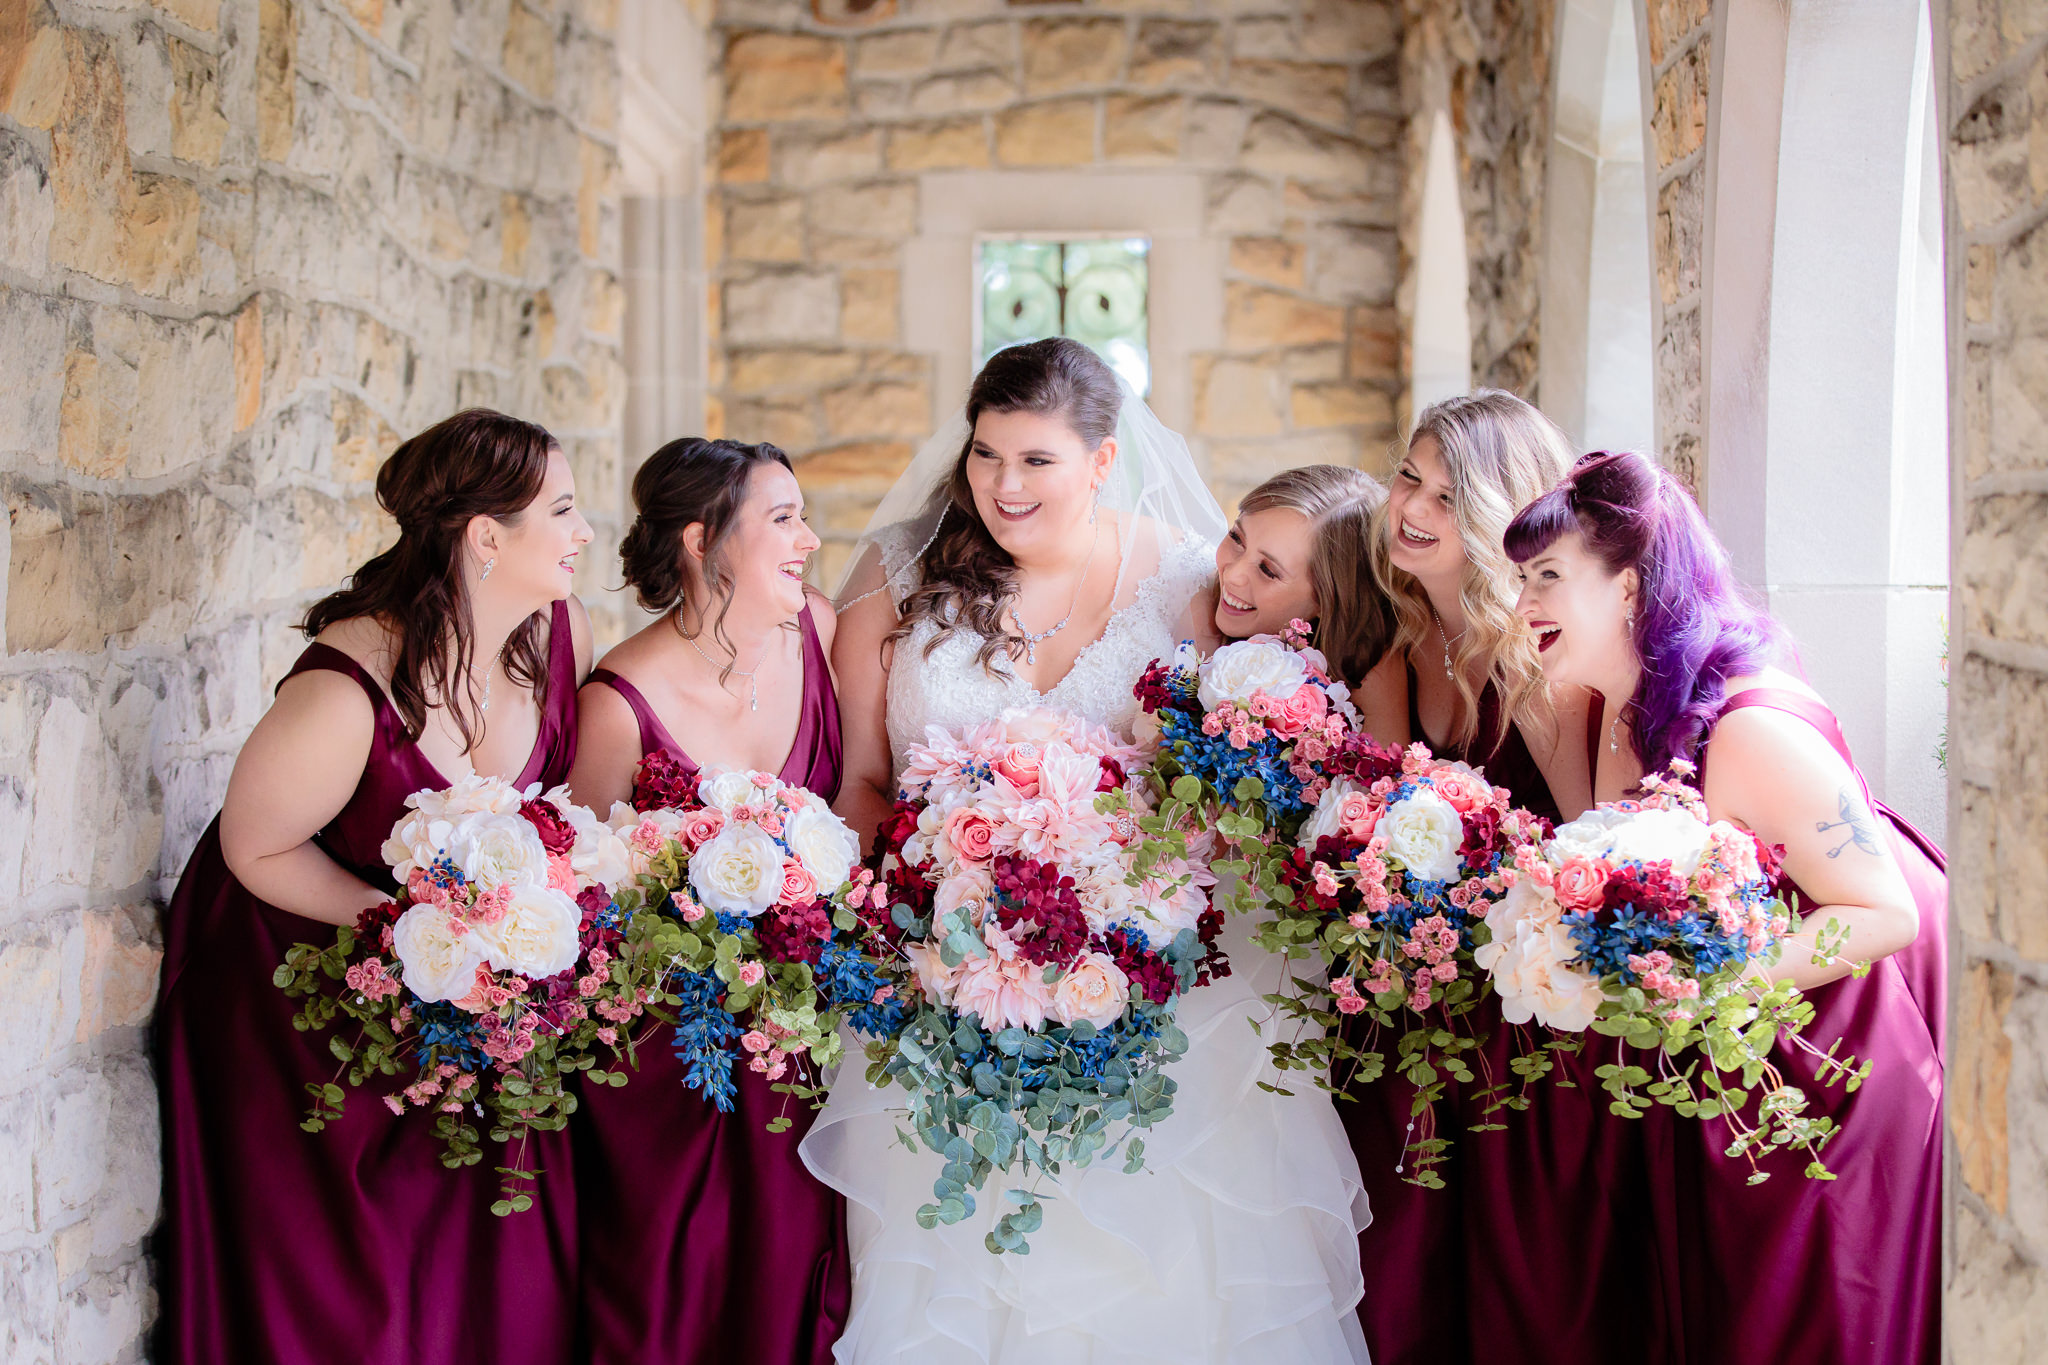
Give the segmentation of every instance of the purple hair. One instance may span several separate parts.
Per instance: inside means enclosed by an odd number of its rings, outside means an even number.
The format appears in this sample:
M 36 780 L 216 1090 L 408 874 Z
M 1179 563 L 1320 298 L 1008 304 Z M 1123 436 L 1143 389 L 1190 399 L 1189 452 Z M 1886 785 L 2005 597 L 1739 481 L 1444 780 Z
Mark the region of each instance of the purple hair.
M 1583 533 L 1587 550 L 1614 574 L 1633 567 L 1640 578 L 1631 637 L 1641 665 L 1640 680 L 1625 712 L 1632 741 L 1648 772 L 1662 771 L 1674 757 L 1691 759 L 1720 709 L 1728 680 L 1750 673 L 1783 654 L 1783 635 L 1774 621 L 1751 601 L 1735 579 L 1726 552 L 1707 525 L 1688 490 L 1646 456 L 1631 452 L 1596 452 L 1581 457 L 1560 484 L 1521 510 L 1505 532 L 1504 548 L 1511 561 L 1526 563 L 1571 530 Z

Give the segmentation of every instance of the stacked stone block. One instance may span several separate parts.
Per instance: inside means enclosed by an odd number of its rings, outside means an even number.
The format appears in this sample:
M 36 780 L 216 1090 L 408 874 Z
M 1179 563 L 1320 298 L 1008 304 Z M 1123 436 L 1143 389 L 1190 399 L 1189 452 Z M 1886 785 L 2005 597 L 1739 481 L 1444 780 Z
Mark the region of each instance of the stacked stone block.
M 1954 986 L 1948 1090 L 1952 1222 L 1946 1318 L 1953 1360 L 2011 1365 L 2048 1356 L 2048 947 L 2048 424 L 2048 65 L 2048 30 L 2041 5 L 2011 0 L 1955 0 L 1948 6 L 1945 179 L 1949 200 L 1952 433 L 1956 530 L 1951 640 L 1950 869 Z
M 306 604 L 395 534 L 372 501 L 373 471 L 400 438 L 468 403 L 490 404 L 545 423 L 563 439 L 608 562 L 620 522 L 614 16 L 604 0 L 453 5 L 426 0 L 0 0 L 0 362 L 11 383 L 0 413 L 0 484 L 6 499 L 0 703 L 0 1286 L 0 1356 L 61 1365 L 135 1359 L 152 1309 L 142 1243 L 158 1209 L 157 1117 L 144 1040 L 159 964 L 158 908 L 220 799 L 236 752 L 302 641 L 292 627 Z
M 1654 160 L 1655 205 L 1652 226 L 1652 255 L 1656 286 L 1653 305 L 1656 321 L 1654 371 L 1660 460 L 1703 498 L 1705 492 L 1703 302 L 1706 178 L 1705 151 L 1711 53 L 1711 0 L 1648 0 L 1644 13 L 1651 66 L 1653 112 L 1650 145 Z
M 875 501 L 959 394 L 933 392 L 929 356 L 905 349 L 900 298 L 921 265 L 904 248 L 918 230 L 922 171 L 1065 168 L 1118 176 L 1161 166 L 1196 170 L 1206 177 L 1209 232 L 1230 239 L 1221 349 L 1194 359 L 1194 435 L 1226 500 L 1280 467 L 1323 460 L 1380 467 L 1393 432 L 1399 366 L 1393 305 L 1399 185 L 1398 13 L 1392 0 L 1153 0 L 1024 7 L 987 0 L 908 0 L 890 20 L 854 29 L 825 28 L 795 4 L 729 0 L 718 11 L 722 88 L 707 229 L 715 271 L 710 425 L 738 439 L 771 440 L 793 454 L 829 544 L 819 574 L 829 584 Z

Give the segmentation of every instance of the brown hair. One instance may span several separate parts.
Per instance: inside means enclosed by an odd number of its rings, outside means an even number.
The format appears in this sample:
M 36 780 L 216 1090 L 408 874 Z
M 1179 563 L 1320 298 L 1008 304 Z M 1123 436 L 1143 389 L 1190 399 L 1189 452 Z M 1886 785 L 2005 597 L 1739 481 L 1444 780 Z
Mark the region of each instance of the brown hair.
M 1437 442 L 1452 487 L 1452 513 L 1466 558 L 1459 596 L 1468 627 L 1454 647 L 1453 682 L 1465 706 L 1465 722 L 1454 731 L 1452 742 L 1463 748 L 1478 738 L 1479 689 L 1468 680 L 1467 662 L 1480 661 L 1480 676 L 1495 688 L 1501 702 L 1489 746 L 1497 746 L 1508 728 L 1545 691 L 1534 639 L 1515 618 L 1516 579 L 1503 547 L 1503 537 L 1514 515 L 1561 480 L 1575 457 L 1568 438 L 1546 415 L 1519 397 L 1501 390 L 1481 389 L 1431 405 L 1419 417 L 1408 448 L 1427 435 Z M 1407 650 L 1430 640 L 1436 628 L 1425 590 L 1415 578 L 1392 564 L 1388 546 L 1387 504 L 1374 517 L 1371 549 L 1373 569 L 1387 589 L 1397 622 L 1393 647 Z
M 463 699 L 452 694 L 454 679 L 467 677 L 474 656 L 474 619 L 463 573 L 461 542 L 471 519 L 482 515 L 513 526 L 540 494 L 550 453 L 559 445 L 544 428 L 483 408 L 462 411 L 402 443 L 380 468 L 376 480 L 376 501 L 399 524 L 398 542 L 357 569 L 343 588 L 313 604 L 300 626 L 309 637 L 342 620 L 372 617 L 397 632 L 398 644 L 391 671 L 390 693 L 411 738 L 418 740 L 434 698 L 450 712 L 467 749 L 474 747 L 482 713 L 473 678 Z M 540 634 L 544 613 L 536 611 L 511 633 L 503 655 L 508 678 L 527 686 L 544 707 L 550 679 Z
M 760 465 L 777 464 L 794 472 L 788 456 L 773 444 L 687 437 L 669 442 L 654 453 L 637 471 L 631 488 L 637 515 L 620 546 L 624 580 L 635 589 L 640 604 L 649 611 L 673 612 L 684 603 L 689 584 L 682 539 L 687 526 L 702 523 L 705 537 L 702 572 L 708 592 L 719 600 L 717 616 L 711 623 L 714 638 L 730 652 L 731 644 L 723 629 L 736 586 L 722 547 L 750 491 L 752 478 Z M 700 607 L 700 624 L 710 617 L 708 602 Z
M 1293 510 L 1308 519 L 1313 538 L 1310 551 L 1310 578 L 1317 611 L 1315 643 L 1325 654 L 1335 677 L 1356 684 L 1383 657 L 1393 636 L 1394 616 L 1386 592 L 1371 572 L 1372 516 L 1386 500 L 1386 489 L 1369 474 L 1355 468 L 1313 464 L 1281 471 L 1245 494 L 1239 505 L 1239 516 L 1275 509 Z
M 970 388 L 965 414 L 970 433 L 951 474 L 926 510 L 938 509 L 940 527 L 918 561 L 918 585 L 903 600 L 899 622 L 887 638 L 892 641 L 908 634 L 920 620 L 930 619 L 939 627 L 926 647 L 927 655 L 955 630 L 965 627 L 984 638 L 976 660 L 993 673 L 998 655 L 1016 658 L 1024 652 L 1024 639 L 1009 632 L 1001 620 L 1015 593 L 1016 564 L 994 539 L 975 509 L 967 472 L 976 420 L 982 412 L 1025 412 L 1058 417 L 1092 452 L 1114 433 L 1123 398 L 1112 369 L 1088 347 L 1069 338 L 1055 337 L 1002 349 L 988 361 Z

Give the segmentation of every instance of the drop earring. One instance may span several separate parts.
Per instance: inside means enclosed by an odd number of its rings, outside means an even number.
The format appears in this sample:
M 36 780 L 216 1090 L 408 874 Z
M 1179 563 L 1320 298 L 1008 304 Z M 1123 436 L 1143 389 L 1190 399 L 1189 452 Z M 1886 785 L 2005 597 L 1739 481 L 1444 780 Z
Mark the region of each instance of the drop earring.
M 495 556 L 486 562 L 481 571 L 479 581 L 480 583 L 488 579 L 494 569 L 496 561 Z

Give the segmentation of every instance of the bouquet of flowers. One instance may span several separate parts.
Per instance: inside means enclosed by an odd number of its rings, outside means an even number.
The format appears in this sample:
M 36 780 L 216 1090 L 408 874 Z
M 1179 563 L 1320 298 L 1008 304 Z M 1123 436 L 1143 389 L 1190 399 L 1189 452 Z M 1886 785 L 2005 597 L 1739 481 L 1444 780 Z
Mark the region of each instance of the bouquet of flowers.
M 725 1113 L 735 1107 L 734 1063 L 766 1076 L 783 1093 L 817 1100 L 819 1070 L 840 1058 L 842 1018 L 874 1030 L 892 1028 L 904 1013 L 891 977 L 862 953 L 844 896 L 860 853 L 856 837 L 818 795 L 764 773 L 742 770 L 697 773 L 663 753 L 642 761 L 632 806 L 616 806 L 608 827 L 620 846 L 617 902 L 627 919 L 620 955 L 638 978 L 654 982 L 651 1010 L 676 1010 L 674 1049 L 686 1065 L 685 1082 Z M 770 1121 L 773 1132 L 791 1125 L 785 1114 Z
M 1309 625 L 1296 619 L 1281 636 L 1261 635 L 1223 645 L 1203 661 L 1189 642 L 1181 645 L 1170 662 L 1154 660 L 1136 685 L 1136 693 L 1157 731 L 1152 767 L 1162 785 L 1198 809 L 1207 825 L 1240 856 L 1215 863 L 1215 872 L 1239 877 L 1231 909 L 1252 910 L 1273 892 L 1286 851 L 1331 780 L 1329 765 L 1359 721 L 1346 685 L 1329 677 L 1325 657 L 1307 644 Z
M 946 1159 L 920 1223 L 957 1223 L 975 1212 L 974 1195 L 995 1171 L 1058 1174 L 1124 1147 L 1126 1171 L 1142 1166 L 1143 1144 L 1127 1130 L 1152 1126 L 1170 1115 L 1175 1087 L 1165 1070 L 1189 1045 L 1173 1017 L 1179 995 L 1228 969 L 1213 945 L 1223 917 L 1208 906 L 1204 841 L 1187 839 L 1185 802 L 1155 808 L 1155 792 L 1132 774 L 1140 752 L 1103 729 L 1051 710 L 1014 710 L 954 737 L 935 727 L 908 754 L 897 811 L 878 834 L 874 879 L 856 886 L 850 897 L 880 951 L 900 962 L 917 1003 L 869 1045 L 870 1083 L 897 1082 L 910 1096 L 909 1121 L 919 1140 Z M 998 1219 L 984 1241 L 990 1252 L 1025 1251 L 1043 1210 L 1031 1187 L 1006 1191 L 1015 1208 Z
M 336 931 L 331 945 L 295 944 L 274 974 L 274 984 L 305 1003 L 293 1023 L 301 1030 L 323 1030 L 345 1014 L 360 1026 L 354 1039 L 332 1034 L 328 1043 L 351 1087 L 392 1078 L 382 1100 L 396 1113 L 428 1111 L 451 1168 L 481 1160 L 481 1139 L 472 1119 L 486 1122 L 491 1140 L 520 1146 L 533 1130 L 559 1130 L 576 1104 L 563 1082 L 575 1071 L 592 1071 L 600 1048 L 619 1050 L 619 1024 L 640 1010 L 651 988 L 619 960 L 623 920 L 603 880 L 604 831 L 591 814 L 567 801 L 566 789 L 520 791 L 501 779 L 472 775 L 444 790 L 415 793 L 382 852 L 402 891 Z M 308 1086 L 313 1106 L 302 1127 L 315 1132 L 342 1114 L 345 1092 L 338 1080 Z M 499 1168 L 503 1185 L 493 1210 L 504 1215 L 531 1207 L 531 1174 L 516 1164 Z
M 1747 1157 L 1789 1144 L 1808 1154 L 1807 1176 L 1831 1180 L 1818 1154 L 1837 1126 L 1827 1117 L 1808 1117 L 1806 1094 L 1785 1081 L 1768 1056 L 1780 1037 L 1818 1058 L 1823 1083 L 1858 1088 L 1870 1065 L 1820 1051 L 1800 1036 L 1814 1009 L 1790 983 L 1772 983 L 1749 969 L 1776 963 L 1793 918 L 1776 888 L 1779 853 L 1739 826 L 1710 819 L 1698 792 L 1684 783 L 1694 767 L 1680 759 L 1668 775 L 1649 776 L 1642 799 L 1600 805 L 1539 844 L 1517 850 L 1511 889 L 1486 912 L 1491 939 L 1474 957 L 1490 975 L 1508 1023 L 1534 1022 L 1568 1034 L 1589 1029 L 1656 1052 L 1652 1069 L 1620 1060 L 1596 1068 L 1618 1116 L 1639 1117 L 1652 1101 L 1671 1105 L 1684 1116 L 1724 1120 L 1733 1136 L 1727 1155 Z M 1833 921 L 1823 929 L 1817 961 L 1828 961 L 1845 936 Z M 1753 1091 L 1757 1102 L 1753 1119 L 1745 1114 Z M 1751 1184 L 1768 1177 L 1755 1168 Z
M 1480 1043 L 1458 1024 L 1487 991 L 1486 977 L 1474 964 L 1474 948 L 1487 942 L 1486 914 L 1507 893 L 1518 853 L 1543 836 L 1543 822 L 1511 805 L 1510 794 L 1464 763 L 1435 759 L 1421 743 L 1399 752 L 1356 734 L 1343 737 L 1328 769 L 1337 772 L 1283 862 L 1257 940 L 1283 955 L 1308 951 L 1328 980 L 1294 977 L 1273 1001 L 1285 1015 L 1314 1027 L 1308 1036 L 1271 1045 L 1278 1066 L 1310 1070 L 1333 1091 L 1379 1078 L 1387 1066 L 1383 1052 L 1359 1048 L 1352 1017 L 1396 1034 L 1394 1069 L 1416 1087 L 1412 1113 L 1422 1131 L 1410 1141 L 1411 1182 L 1435 1188 L 1444 1183 L 1434 1170 L 1449 1143 L 1434 1132 L 1434 1105 L 1444 1089 L 1442 1072 L 1469 1084 L 1474 1075 L 1464 1056 Z

